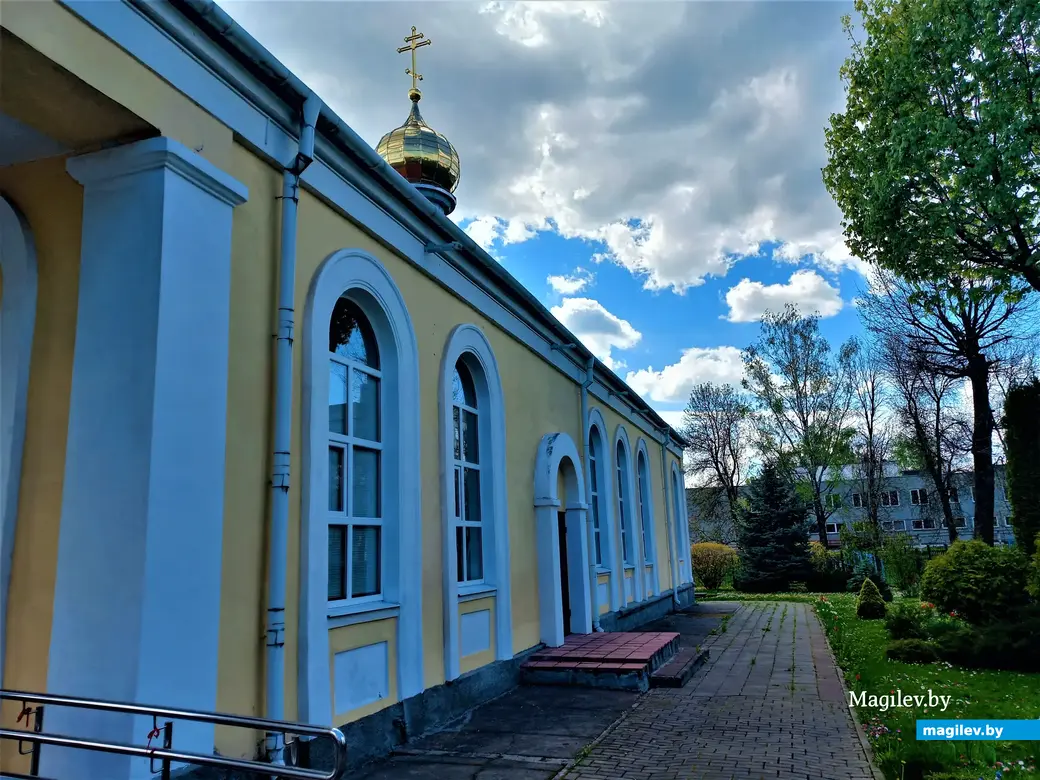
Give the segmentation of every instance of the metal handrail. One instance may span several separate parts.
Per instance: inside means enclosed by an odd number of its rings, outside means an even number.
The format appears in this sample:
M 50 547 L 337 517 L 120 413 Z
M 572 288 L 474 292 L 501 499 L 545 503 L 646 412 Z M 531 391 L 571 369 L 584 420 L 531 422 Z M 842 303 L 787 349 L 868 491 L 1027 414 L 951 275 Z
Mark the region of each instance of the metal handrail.
M 40 745 L 48 745 L 147 758 L 162 763 L 161 775 L 164 780 L 170 778 L 170 765 L 176 763 L 243 771 L 263 776 L 285 780 L 340 780 L 346 767 L 346 739 L 339 729 L 236 715 L 158 707 L 111 701 L 0 689 L 0 700 L 22 701 L 23 714 L 35 715 L 36 724 L 34 730 L 0 728 L 0 740 L 15 740 L 33 745 L 33 767 L 28 777 L 35 777 L 38 770 Z M 329 737 L 333 743 L 334 765 L 330 772 L 249 760 L 172 750 L 172 728 L 174 719 L 278 733 L 288 737 Z M 56 706 L 151 717 L 153 721 L 152 737 L 163 735 L 163 745 L 154 747 L 86 739 L 41 731 L 43 706 Z M 161 730 L 158 725 L 160 718 L 167 721 Z M 286 739 L 286 751 L 292 746 L 292 740 Z M 31 703 L 37 705 L 36 711 L 30 708 Z

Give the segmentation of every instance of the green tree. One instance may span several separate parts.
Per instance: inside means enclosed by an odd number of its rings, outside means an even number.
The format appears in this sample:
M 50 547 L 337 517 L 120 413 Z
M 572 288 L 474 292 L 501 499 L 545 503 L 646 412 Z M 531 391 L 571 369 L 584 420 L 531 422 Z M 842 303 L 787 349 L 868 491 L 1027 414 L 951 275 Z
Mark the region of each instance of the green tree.
M 830 498 L 842 483 L 842 467 L 853 462 L 852 441 L 856 431 L 851 427 L 853 416 L 856 341 L 848 341 L 836 354 L 819 331 L 819 316 L 803 316 L 789 304 L 782 313 L 768 313 L 763 317 L 759 340 L 742 353 L 745 370 L 744 387 L 750 394 L 760 413 L 754 417 L 758 448 L 782 470 L 789 481 L 795 482 L 812 509 L 820 542 L 826 544 L 826 521 L 841 505 L 840 497 Z
M 1037 36 L 1040 26 L 1040 4 L 1032 0 L 855 0 L 866 40 L 860 41 L 849 17 L 843 20 L 853 51 L 839 72 L 846 87 L 846 111 L 831 116 L 825 139 L 829 158 L 822 179 L 844 215 L 843 228 L 852 254 L 911 279 L 940 279 L 972 269 L 1001 280 L 1022 280 L 1040 291 L 1040 53 Z
M 1015 536 L 1016 544 L 1026 551 L 1031 551 L 1040 531 L 1040 380 L 1034 378 L 1031 383 L 1018 385 L 1009 390 L 1005 399 L 1004 414 L 1005 444 L 1007 455 L 1007 486 L 1012 509 L 1011 522 Z
M 763 592 L 788 591 L 791 582 L 809 580 L 812 571 L 805 506 L 775 464 L 767 463 L 758 477 L 752 480 L 748 498 L 739 505 L 739 528 L 740 568 L 734 584 L 740 590 Z

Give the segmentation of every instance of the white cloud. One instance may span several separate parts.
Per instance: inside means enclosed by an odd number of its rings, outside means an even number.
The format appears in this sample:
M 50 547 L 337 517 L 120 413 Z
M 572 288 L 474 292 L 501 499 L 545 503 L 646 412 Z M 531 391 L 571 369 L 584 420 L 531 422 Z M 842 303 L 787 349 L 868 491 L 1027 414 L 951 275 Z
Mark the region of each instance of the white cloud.
M 695 385 L 702 382 L 710 382 L 739 386 L 744 374 L 741 351 L 731 345 L 711 348 L 691 348 L 684 350 L 679 362 L 669 365 L 658 371 L 652 368 L 627 373 L 626 381 L 634 390 L 647 400 L 662 403 L 686 403 L 690 393 Z
M 321 97 L 371 144 L 407 117 L 405 64 L 394 51 L 407 31 L 398 20 L 413 17 L 434 45 L 422 52 L 424 118 L 453 142 L 463 161 L 455 220 L 472 219 L 467 231 L 486 248 L 525 241 L 545 230 L 590 242 L 589 255 L 627 268 L 649 288 L 683 290 L 727 273 L 737 259 L 775 243 L 781 258 L 828 268 L 857 267 L 841 237 L 839 211 L 823 187 L 819 171 L 825 160 L 823 129 L 831 112 L 842 109 L 845 100 L 837 72 L 849 49 L 839 21 L 848 4 L 816 3 L 608 3 L 602 2 L 352 3 L 345 15 L 342 4 L 314 3 L 302 15 L 294 3 L 223 1 L 223 5 L 292 69 L 319 89 Z
M 623 350 L 633 347 L 641 340 L 642 336 L 629 322 L 618 317 L 608 311 L 597 301 L 586 298 L 566 298 L 559 305 L 552 308 L 551 313 L 569 330 L 600 360 L 609 368 L 618 371 L 624 364 L 612 357 L 612 349 Z
M 567 275 L 552 275 L 548 276 L 546 281 L 555 292 L 564 295 L 574 295 L 584 289 L 592 283 L 593 279 L 592 275 L 581 269 L 577 269 L 573 274 Z
M 817 313 L 824 318 L 836 315 L 844 307 L 839 290 L 814 271 L 802 269 L 793 273 L 788 282 L 768 285 L 745 278 L 727 291 L 725 298 L 729 308 L 728 319 L 732 322 L 752 322 L 760 320 L 766 312 L 780 312 L 788 304 L 793 304 L 803 314 Z

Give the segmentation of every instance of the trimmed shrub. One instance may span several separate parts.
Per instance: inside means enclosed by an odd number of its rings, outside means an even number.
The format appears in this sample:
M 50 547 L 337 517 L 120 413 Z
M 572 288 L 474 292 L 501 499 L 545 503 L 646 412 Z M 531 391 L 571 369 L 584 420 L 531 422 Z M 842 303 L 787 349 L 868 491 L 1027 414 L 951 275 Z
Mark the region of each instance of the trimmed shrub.
M 693 570 L 698 581 L 708 590 L 716 590 L 722 585 L 726 578 L 736 567 L 738 558 L 736 551 L 728 545 L 712 542 L 703 542 L 691 545 L 691 561 Z
M 908 596 L 917 596 L 920 591 L 920 581 L 924 566 L 924 560 L 922 554 L 915 547 L 909 534 L 899 533 L 887 537 L 884 542 L 882 552 L 882 558 L 887 573 L 895 587 Z
M 920 604 L 908 601 L 903 601 L 892 606 L 887 612 L 885 619 L 885 624 L 892 640 L 903 640 L 914 639 L 925 640 L 929 638 L 928 625 L 932 618 L 931 610 L 922 608 Z
M 1036 638 L 1040 635 L 1040 606 L 1030 605 L 1015 612 L 1006 620 L 981 626 L 973 626 L 962 621 L 937 621 L 928 627 L 940 658 L 962 667 L 985 669 L 995 669 L 1028 672 L 1040 672 L 1040 654 L 1035 651 Z
M 930 642 L 919 639 L 899 639 L 889 643 L 886 650 L 886 656 L 891 660 L 907 663 L 930 663 L 939 659 L 935 646 Z
M 1014 532 L 1016 544 L 1025 550 L 1031 551 L 1040 532 L 1040 416 L 1036 413 L 1040 405 L 1040 380 L 1034 378 L 1030 383 L 1014 386 L 1006 394 L 1003 423 L 1007 457 L 1006 475 L 1008 495 L 1011 506 L 1011 524 Z
M 1038 536 L 1036 542 L 1034 555 L 1032 561 L 1029 583 L 1027 587 L 1030 594 L 1036 599 L 1040 600 L 1040 536 Z
M 1016 548 L 992 547 L 980 541 L 959 541 L 953 544 L 947 552 L 929 561 L 923 574 L 921 589 L 922 597 L 935 603 L 942 612 L 955 612 L 969 622 L 979 624 L 1003 620 L 1028 602 L 1027 583 L 1029 575 L 1029 562 L 1025 555 Z
M 893 600 L 893 596 L 891 588 L 888 584 L 876 571 L 873 565 L 867 559 L 857 562 L 847 583 L 847 592 L 859 592 L 862 588 L 864 581 L 870 579 L 877 588 L 883 600 L 889 602 Z
M 809 545 L 812 571 L 806 582 L 807 590 L 811 592 L 824 593 L 838 593 L 846 591 L 851 572 L 844 565 L 840 551 L 827 549 L 824 545 L 817 541 L 811 541 Z
M 886 616 L 886 605 L 875 583 L 869 578 L 864 580 L 861 589 L 857 602 L 857 616 L 862 619 L 880 619 Z

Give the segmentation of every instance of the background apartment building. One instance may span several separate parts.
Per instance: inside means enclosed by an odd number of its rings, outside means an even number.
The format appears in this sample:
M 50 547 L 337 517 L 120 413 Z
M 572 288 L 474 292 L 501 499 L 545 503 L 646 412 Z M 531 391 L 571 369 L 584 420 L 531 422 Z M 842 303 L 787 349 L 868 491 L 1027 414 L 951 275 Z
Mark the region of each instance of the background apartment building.
M 882 489 L 881 524 L 884 531 L 891 533 L 908 532 L 918 547 L 949 545 L 949 535 L 943 516 L 942 508 L 931 479 L 925 473 L 909 470 L 900 470 L 894 466 L 887 470 Z M 724 497 L 714 502 L 708 499 L 710 488 L 687 488 L 687 499 L 692 541 L 721 541 L 732 543 L 736 541 L 736 532 L 732 526 Z M 846 469 L 842 479 L 834 484 L 826 499 L 832 511 L 827 524 L 828 546 L 838 547 L 841 525 L 868 519 L 863 481 L 855 478 L 853 469 Z M 974 536 L 975 497 L 973 472 L 964 472 L 953 475 L 954 488 L 951 497 L 951 506 L 959 538 L 969 539 Z M 994 539 L 996 544 L 1013 544 L 1013 533 L 1010 524 L 1011 509 L 1007 496 L 1004 466 L 998 465 L 995 469 L 995 520 Z M 742 494 L 748 489 L 741 487 Z

